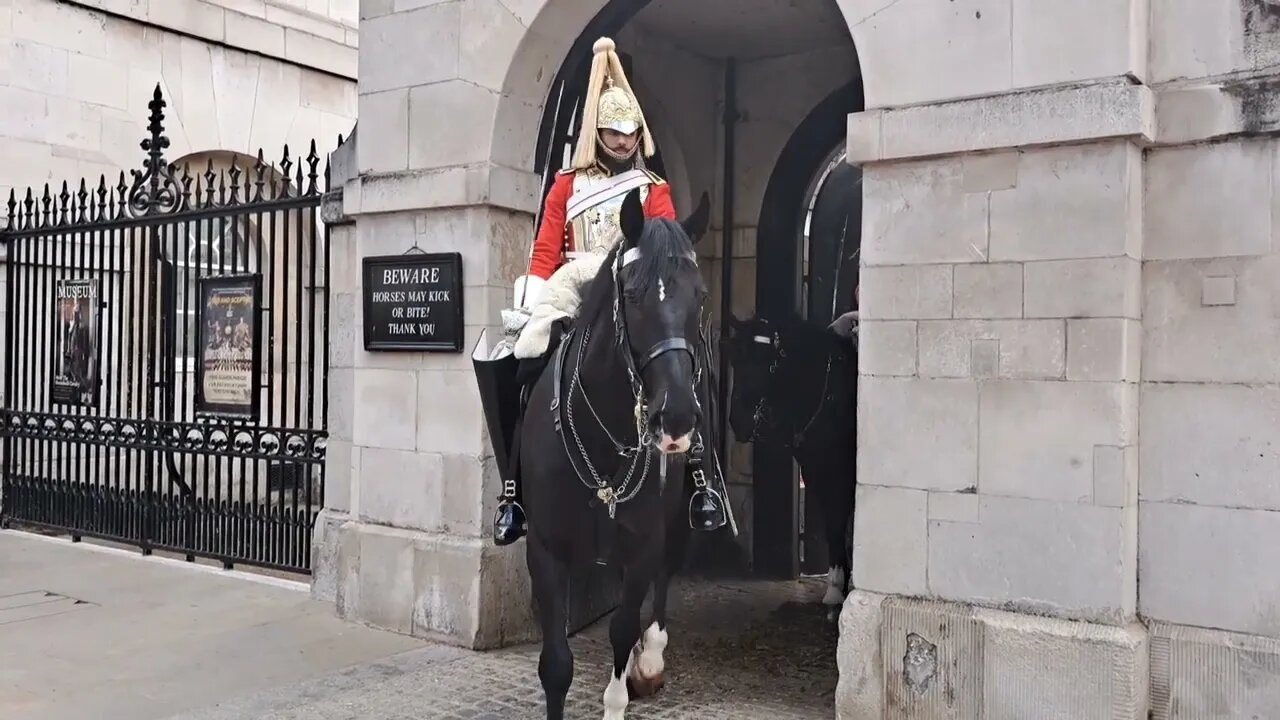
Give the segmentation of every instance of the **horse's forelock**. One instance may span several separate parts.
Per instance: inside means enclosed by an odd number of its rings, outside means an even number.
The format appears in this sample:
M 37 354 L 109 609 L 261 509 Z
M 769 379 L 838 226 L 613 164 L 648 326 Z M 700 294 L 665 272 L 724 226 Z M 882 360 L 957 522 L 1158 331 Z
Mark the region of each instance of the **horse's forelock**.
M 640 256 L 634 261 L 628 290 L 643 294 L 660 280 L 670 280 L 673 273 L 685 264 L 694 265 L 695 252 L 692 243 L 682 227 L 674 221 L 666 218 L 653 218 L 646 222 L 640 238 L 636 245 Z

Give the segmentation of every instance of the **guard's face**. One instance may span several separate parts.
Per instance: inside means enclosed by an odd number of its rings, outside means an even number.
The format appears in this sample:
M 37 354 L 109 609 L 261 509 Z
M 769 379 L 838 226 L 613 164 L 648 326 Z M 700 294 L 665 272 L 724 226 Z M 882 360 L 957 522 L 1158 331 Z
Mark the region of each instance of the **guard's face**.
M 626 156 L 634 150 L 638 142 L 639 136 L 639 130 L 629 134 L 624 133 L 611 129 L 605 128 L 600 130 L 600 139 L 602 144 L 612 152 L 621 156 Z

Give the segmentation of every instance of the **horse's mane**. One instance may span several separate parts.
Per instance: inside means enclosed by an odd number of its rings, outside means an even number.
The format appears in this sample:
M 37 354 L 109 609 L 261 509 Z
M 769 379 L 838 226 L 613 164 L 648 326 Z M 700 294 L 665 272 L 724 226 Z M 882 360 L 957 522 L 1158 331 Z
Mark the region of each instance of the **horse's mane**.
M 679 224 L 667 218 L 652 218 L 647 221 L 637 245 L 641 256 L 632 264 L 635 280 L 629 290 L 641 295 L 663 278 L 668 276 L 681 262 L 690 262 L 695 255 L 692 243 Z M 613 265 L 626 243 L 622 239 L 609 251 L 595 276 L 586 289 L 580 308 L 579 316 L 587 323 L 593 322 L 605 308 L 611 309 L 614 297 Z

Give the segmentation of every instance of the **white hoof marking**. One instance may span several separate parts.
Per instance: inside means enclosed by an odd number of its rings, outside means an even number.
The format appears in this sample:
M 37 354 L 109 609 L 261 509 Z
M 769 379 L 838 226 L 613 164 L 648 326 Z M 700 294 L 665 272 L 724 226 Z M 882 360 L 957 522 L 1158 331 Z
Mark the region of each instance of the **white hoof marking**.
M 628 658 L 628 662 L 621 676 L 611 676 L 603 695 L 603 701 L 604 709 L 603 720 L 625 720 L 625 712 L 629 699 L 625 678 L 631 673 L 635 660 L 635 654 L 631 653 Z
M 668 642 L 668 633 L 661 629 L 655 621 L 644 632 L 642 642 L 642 649 L 637 665 L 637 669 L 640 676 L 647 679 L 655 677 L 664 671 L 665 667 L 663 654 Z
M 845 581 L 845 574 L 842 568 L 834 566 L 829 568 L 828 580 L 826 592 L 821 602 L 826 605 L 842 605 L 845 599 L 843 589 Z

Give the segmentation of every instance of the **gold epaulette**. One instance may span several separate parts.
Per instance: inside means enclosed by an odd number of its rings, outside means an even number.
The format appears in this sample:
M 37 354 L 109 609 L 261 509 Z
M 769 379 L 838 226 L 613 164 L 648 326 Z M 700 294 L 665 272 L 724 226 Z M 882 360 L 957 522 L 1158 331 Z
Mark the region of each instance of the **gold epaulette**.
M 572 167 L 559 170 L 556 173 L 557 176 L 566 175 L 571 175 L 575 173 L 576 169 Z
M 662 185 L 667 184 L 665 180 L 652 171 L 646 168 L 642 170 L 652 181 L 656 185 Z

